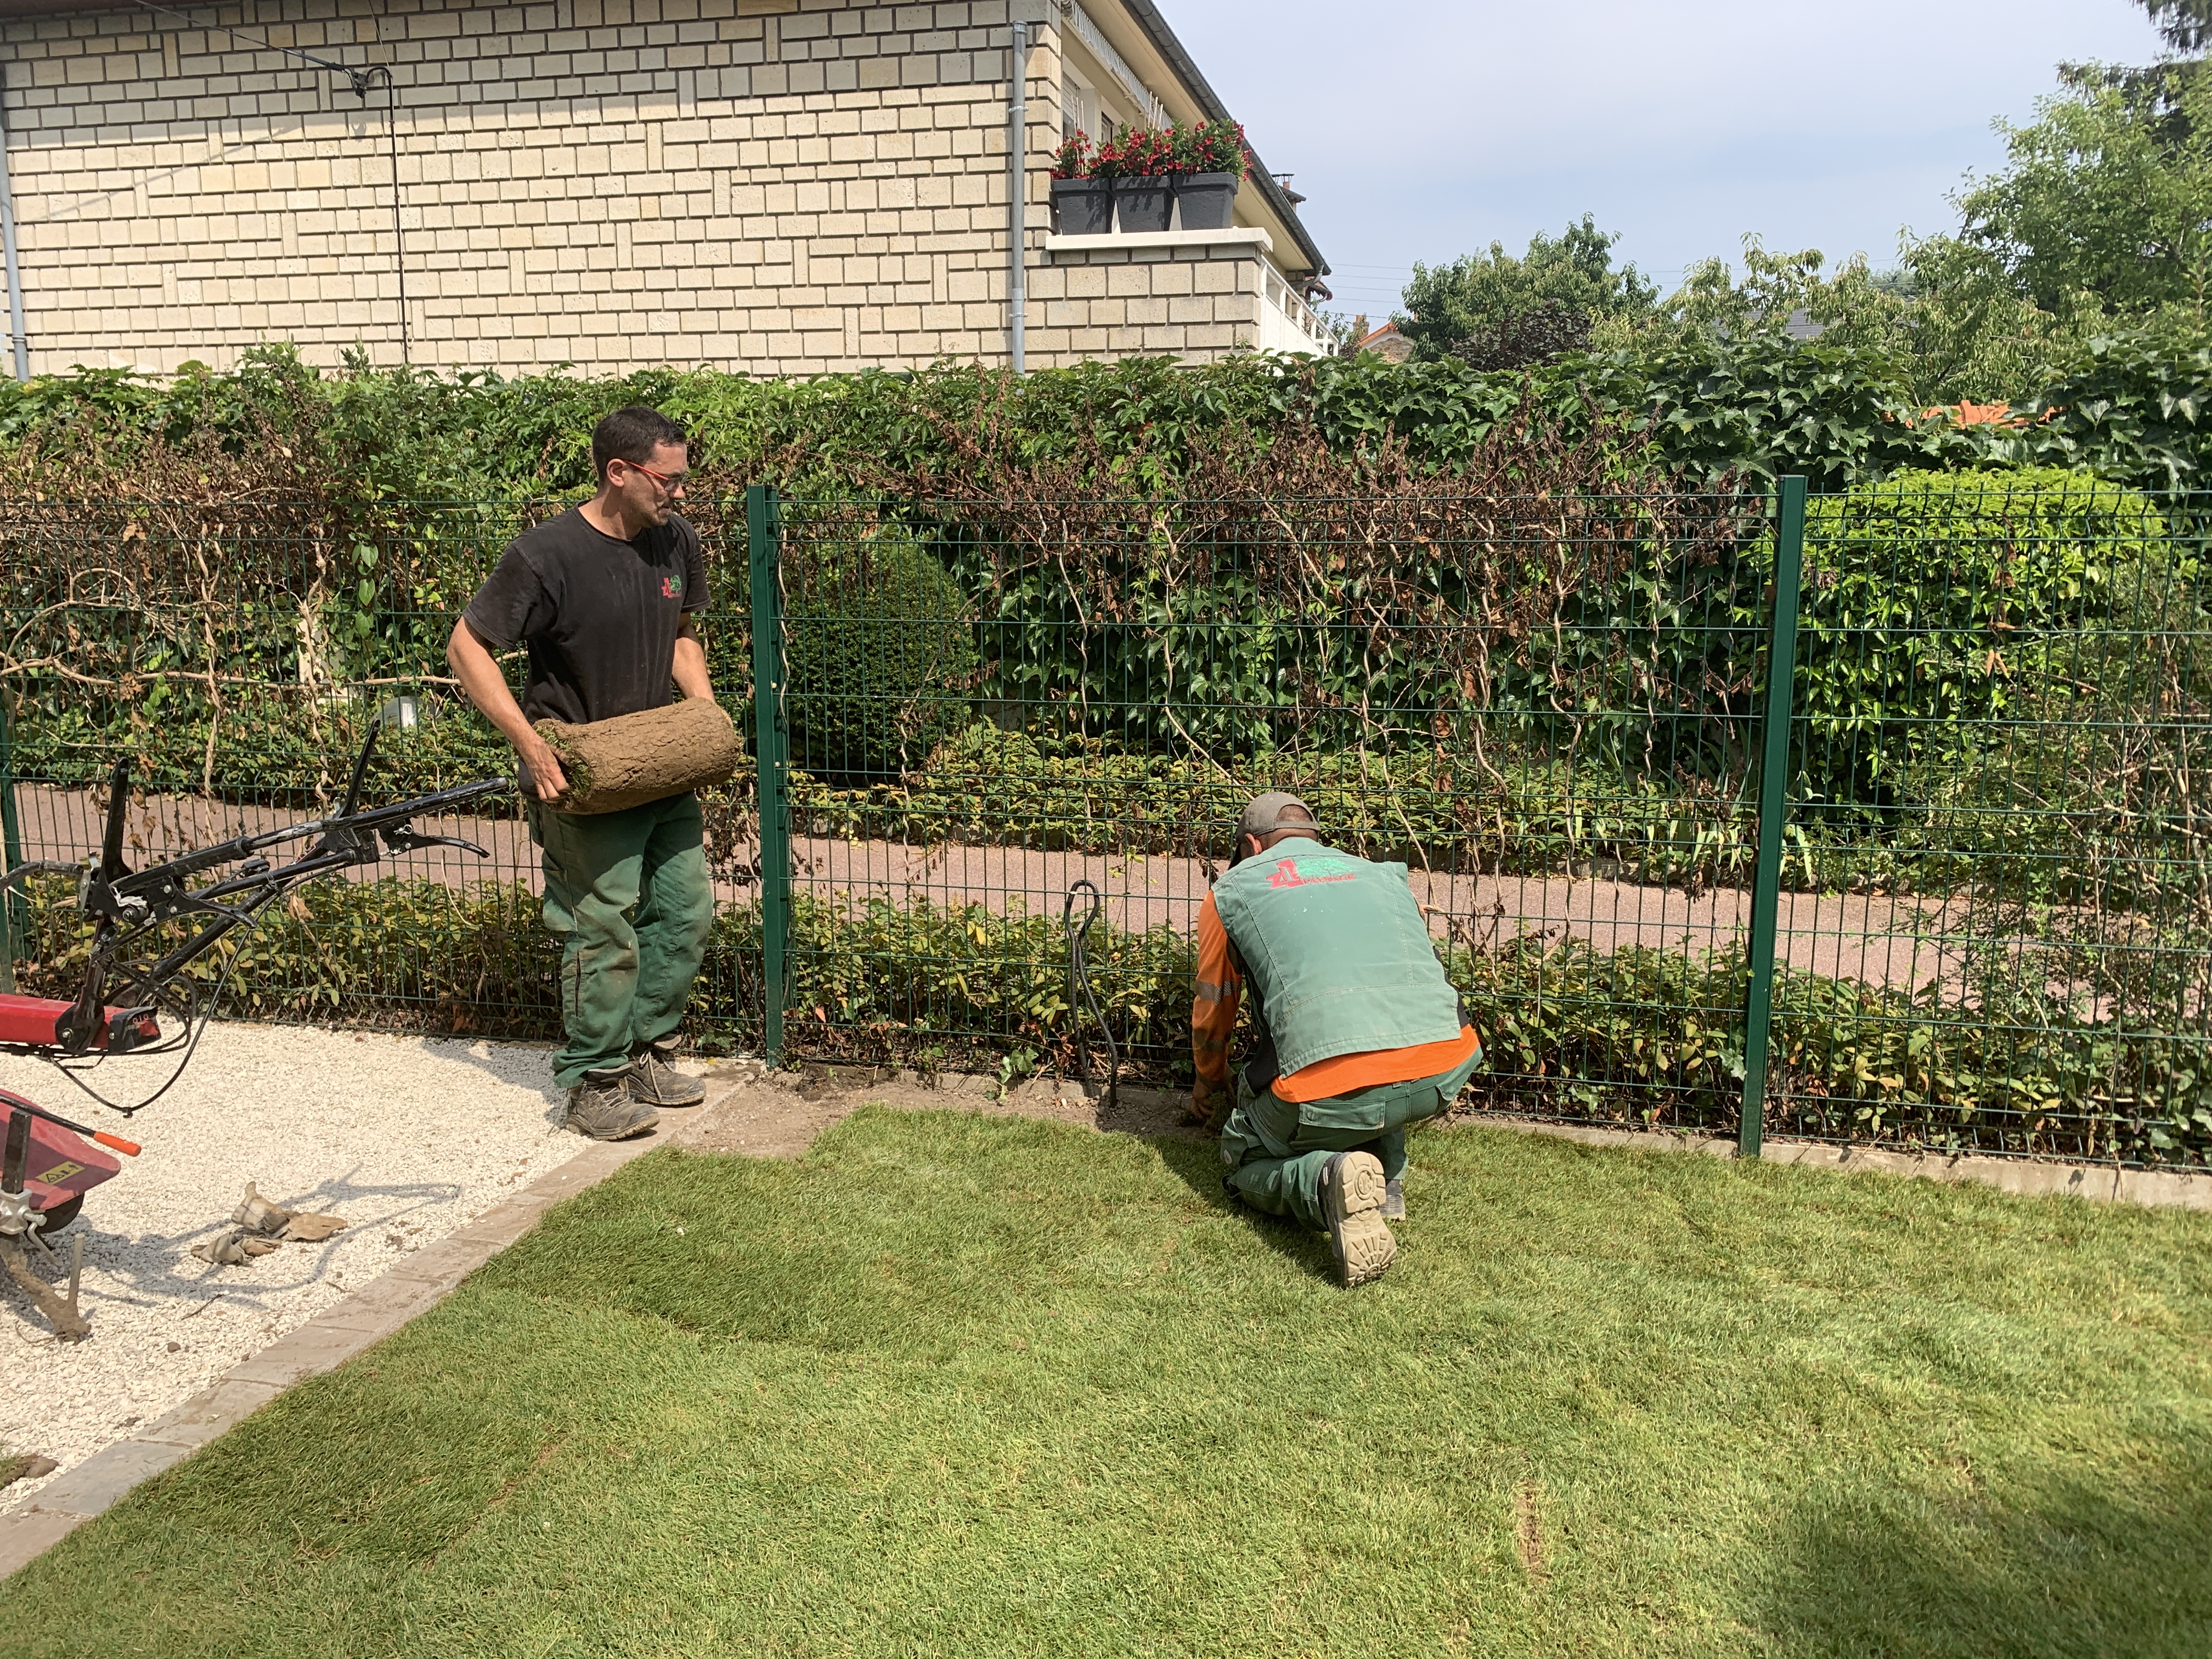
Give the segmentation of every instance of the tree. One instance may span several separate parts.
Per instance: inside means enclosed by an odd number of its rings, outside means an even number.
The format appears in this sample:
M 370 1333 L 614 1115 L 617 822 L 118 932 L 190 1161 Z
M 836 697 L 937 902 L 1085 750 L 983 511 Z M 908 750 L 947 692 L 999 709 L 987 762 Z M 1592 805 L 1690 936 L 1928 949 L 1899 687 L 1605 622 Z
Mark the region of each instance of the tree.
M 2212 0 L 2139 0 L 2166 40 L 2179 52 L 2200 52 L 2212 41 Z
M 1991 278 L 2051 317 L 2079 325 L 2148 326 L 2202 338 L 2212 311 L 2212 79 L 2197 72 L 2166 77 L 2149 90 L 2094 82 L 2079 73 L 2066 94 L 2041 100 L 2036 123 L 2006 129 L 2009 159 L 2003 172 L 1976 182 L 1956 199 L 1964 222 L 1958 240 L 1968 256 L 1980 255 Z
M 1453 354 L 1475 368 L 1486 371 L 1520 368 L 1548 362 L 1568 354 L 1586 351 L 1593 340 L 1591 315 L 1553 298 L 1479 328 L 1452 349 Z
M 1610 251 L 1618 236 L 1600 231 L 1587 213 L 1557 238 L 1540 232 L 1533 237 L 1524 255 L 1516 258 L 1494 240 L 1486 254 L 1470 255 L 1433 269 L 1418 264 L 1403 294 L 1405 311 L 1394 319 L 1422 358 L 1443 358 L 1480 337 L 1492 341 L 1574 336 L 1577 317 L 1594 328 L 1610 321 L 1639 321 L 1652 313 L 1659 291 L 1631 264 L 1614 270 Z M 1530 313 L 1541 313 L 1550 320 L 1540 324 Z
M 1830 278 L 1820 275 L 1826 258 L 1818 248 L 1785 254 L 1768 252 L 1756 235 L 1744 237 L 1744 274 L 1740 283 L 1729 263 L 1716 257 L 1696 263 L 1686 273 L 1683 286 L 1660 308 L 1664 325 L 1680 334 L 1729 339 L 1818 332 L 1832 343 L 1885 347 L 1893 343 L 1899 320 L 1911 301 L 1896 278 L 1873 275 L 1863 253 L 1851 255 Z
M 2078 316 L 2057 314 L 2039 308 L 1982 251 L 1952 236 L 1940 235 L 1907 243 L 1894 282 L 1910 303 L 1897 317 L 1891 347 L 1901 375 L 1921 405 L 2021 401 L 2080 358 L 2089 332 Z

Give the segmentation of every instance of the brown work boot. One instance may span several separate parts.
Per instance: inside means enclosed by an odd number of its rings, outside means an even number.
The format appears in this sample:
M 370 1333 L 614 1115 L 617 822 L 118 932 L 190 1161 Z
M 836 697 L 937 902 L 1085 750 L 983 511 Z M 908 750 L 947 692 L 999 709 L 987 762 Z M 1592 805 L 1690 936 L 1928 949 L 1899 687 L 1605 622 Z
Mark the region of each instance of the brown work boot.
M 594 1139 L 610 1142 L 650 1132 L 657 1126 L 658 1114 L 651 1106 L 632 1099 L 629 1086 L 630 1067 L 589 1073 L 569 1092 L 565 1127 Z
M 633 1058 L 628 1081 L 629 1093 L 632 1100 L 657 1107 L 688 1107 L 700 1103 L 706 1091 L 702 1082 L 676 1070 L 670 1060 L 675 1050 L 649 1045 Z
M 1342 1282 L 1348 1289 L 1376 1279 L 1388 1269 L 1395 1257 L 1395 1241 L 1380 1212 L 1386 1187 L 1381 1164 L 1373 1155 L 1358 1151 L 1336 1154 L 1326 1163 L 1322 1172 L 1320 1199 Z

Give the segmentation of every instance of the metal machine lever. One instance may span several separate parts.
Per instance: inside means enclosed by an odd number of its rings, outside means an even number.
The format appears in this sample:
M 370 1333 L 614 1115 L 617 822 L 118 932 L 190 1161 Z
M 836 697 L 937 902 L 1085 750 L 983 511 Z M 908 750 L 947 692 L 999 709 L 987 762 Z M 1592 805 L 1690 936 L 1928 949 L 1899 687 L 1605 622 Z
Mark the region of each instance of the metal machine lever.
M 464 838 L 419 835 L 409 824 L 402 824 L 383 828 L 378 832 L 388 849 L 395 854 L 417 851 L 435 847 L 456 847 L 485 859 L 490 856 L 489 850 Z

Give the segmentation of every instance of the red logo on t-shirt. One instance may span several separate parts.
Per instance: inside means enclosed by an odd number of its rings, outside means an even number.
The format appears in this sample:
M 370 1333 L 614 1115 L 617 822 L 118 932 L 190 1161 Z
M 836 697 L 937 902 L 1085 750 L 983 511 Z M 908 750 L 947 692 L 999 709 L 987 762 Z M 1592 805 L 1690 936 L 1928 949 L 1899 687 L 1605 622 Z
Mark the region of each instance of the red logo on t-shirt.
M 668 599 L 680 599 L 682 595 L 682 583 L 680 576 L 672 575 L 664 576 L 662 586 L 663 597 Z
M 1278 862 L 1269 878 L 1268 884 L 1273 890 L 1356 879 L 1357 872 L 1343 860 L 1324 858 L 1308 858 L 1305 861 L 1309 873 L 1301 873 L 1297 860 L 1287 858 Z

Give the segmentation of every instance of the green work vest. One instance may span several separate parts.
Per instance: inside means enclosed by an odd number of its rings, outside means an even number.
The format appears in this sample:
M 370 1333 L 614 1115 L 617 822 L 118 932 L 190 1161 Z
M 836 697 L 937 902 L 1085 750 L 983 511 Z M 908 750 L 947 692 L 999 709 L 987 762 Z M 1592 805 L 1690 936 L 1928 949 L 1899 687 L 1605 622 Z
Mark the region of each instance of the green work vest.
M 1292 838 L 1224 872 L 1212 889 L 1218 913 L 1260 998 L 1281 1074 L 1339 1055 L 1449 1041 L 1461 1034 L 1458 1000 L 1434 951 L 1424 919 L 1408 886 L 1406 865 L 1371 863 L 1305 839 Z

